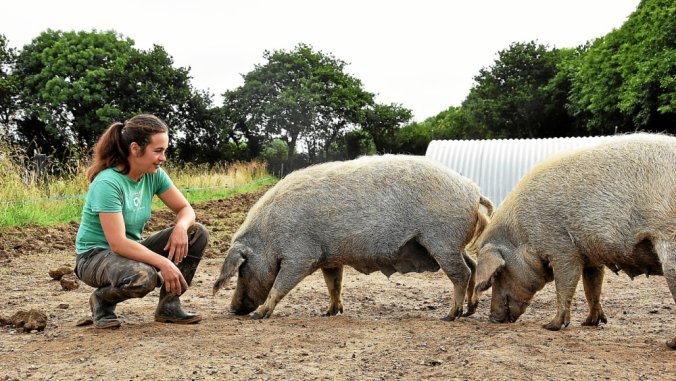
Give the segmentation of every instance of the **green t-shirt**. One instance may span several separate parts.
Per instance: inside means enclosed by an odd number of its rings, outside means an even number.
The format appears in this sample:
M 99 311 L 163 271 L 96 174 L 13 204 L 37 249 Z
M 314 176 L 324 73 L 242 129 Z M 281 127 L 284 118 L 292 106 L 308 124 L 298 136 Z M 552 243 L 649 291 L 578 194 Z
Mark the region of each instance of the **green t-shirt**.
M 93 248 L 110 248 L 102 228 L 99 216 L 99 212 L 121 212 L 123 216 L 127 238 L 137 241 L 141 240 L 144 227 L 151 216 L 151 203 L 154 195 L 158 195 L 168 190 L 173 184 L 164 170 L 159 168 L 156 173 L 146 173 L 137 183 L 114 168 L 109 168 L 99 172 L 89 187 L 84 206 L 80 225 L 76 238 L 76 251 L 79 255 Z

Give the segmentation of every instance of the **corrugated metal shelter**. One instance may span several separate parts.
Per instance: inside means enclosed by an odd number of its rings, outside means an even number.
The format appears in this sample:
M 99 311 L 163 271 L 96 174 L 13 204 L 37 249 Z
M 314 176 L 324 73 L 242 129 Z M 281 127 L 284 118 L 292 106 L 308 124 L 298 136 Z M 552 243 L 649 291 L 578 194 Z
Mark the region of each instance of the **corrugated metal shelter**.
M 446 166 L 471 179 L 479 185 L 483 195 L 487 196 L 496 206 L 500 204 L 522 176 L 538 162 L 551 155 L 558 152 L 589 146 L 613 139 L 613 135 L 601 137 L 588 137 L 533 139 L 464 140 L 437 140 L 431 141 L 427 148 L 425 156 L 435 159 Z

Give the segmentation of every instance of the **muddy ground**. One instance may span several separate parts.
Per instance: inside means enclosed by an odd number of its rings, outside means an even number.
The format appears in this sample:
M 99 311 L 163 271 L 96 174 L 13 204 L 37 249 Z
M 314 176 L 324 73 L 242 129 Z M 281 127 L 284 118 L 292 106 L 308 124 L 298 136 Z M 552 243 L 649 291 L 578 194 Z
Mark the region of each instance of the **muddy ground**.
M 555 333 L 540 328 L 555 314 L 553 283 L 537 294 L 531 306 L 516 324 L 498 325 L 488 322 L 490 291 L 483 296 L 476 315 L 448 323 L 440 320 L 449 310 L 452 285 L 442 273 L 396 274 L 388 278 L 378 272 L 367 276 L 347 268 L 344 283 L 345 314 L 329 318 L 320 316 L 329 302 L 321 271 L 308 277 L 279 304 L 270 320 L 254 321 L 228 313 L 232 286 L 213 297 L 210 292 L 232 234 L 261 192 L 195 206 L 199 219 L 211 232 L 212 242 L 190 290 L 181 298 L 187 309 L 200 311 L 205 318 L 199 325 L 183 326 L 157 323 L 152 320 L 158 292 L 119 304 L 117 311 L 125 323 L 118 330 L 102 330 L 75 324 L 89 315 L 88 298 L 93 289 L 82 283 L 76 290 L 66 291 L 47 274 L 51 269 L 74 264 L 74 241 L 77 223 L 47 228 L 33 227 L 0 230 L 0 316 L 8 317 L 20 310 L 38 309 L 47 313 L 48 321 L 45 330 L 25 333 L 11 326 L 0 327 L 0 380 L 208 380 L 217 379 L 294 380 L 463 379 L 515 380 L 524 379 L 580 380 L 593 379 L 624 380 L 676 380 L 676 352 L 665 347 L 664 341 L 676 334 L 676 307 L 663 277 L 629 279 L 626 275 L 607 274 L 604 287 L 604 306 L 609 322 L 599 327 L 581 327 L 587 311 L 581 284 L 574 302 L 571 327 Z M 148 230 L 162 229 L 172 219 L 167 213 L 156 212 Z

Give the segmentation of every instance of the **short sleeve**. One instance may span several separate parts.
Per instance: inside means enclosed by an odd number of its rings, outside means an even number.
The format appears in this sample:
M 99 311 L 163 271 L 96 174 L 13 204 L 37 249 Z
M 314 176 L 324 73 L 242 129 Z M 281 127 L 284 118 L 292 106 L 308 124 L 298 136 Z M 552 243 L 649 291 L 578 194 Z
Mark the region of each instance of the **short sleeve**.
M 159 195 L 165 192 L 170 189 L 173 183 L 165 171 L 160 167 L 156 173 L 156 181 L 157 179 L 156 185 L 155 194 Z
M 113 182 L 106 180 L 102 180 L 100 181 L 95 181 L 90 185 L 90 189 L 88 193 L 89 202 L 92 212 L 96 213 L 103 212 L 122 212 L 123 194 L 122 189 Z

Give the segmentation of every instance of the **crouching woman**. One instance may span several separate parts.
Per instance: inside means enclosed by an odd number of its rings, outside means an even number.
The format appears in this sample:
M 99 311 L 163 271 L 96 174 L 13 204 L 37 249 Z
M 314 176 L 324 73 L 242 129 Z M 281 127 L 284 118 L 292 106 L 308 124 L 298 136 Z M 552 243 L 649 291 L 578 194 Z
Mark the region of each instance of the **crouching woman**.
M 122 324 L 115 313 L 116 304 L 130 298 L 140 298 L 160 286 L 159 302 L 155 311 L 155 321 L 185 324 L 198 323 L 202 317 L 198 314 L 182 310 L 179 297 L 190 285 L 207 244 L 208 234 L 203 226 L 195 222 L 195 211 L 160 166 L 166 161 L 165 153 L 168 146 L 168 129 L 165 123 L 153 115 L 144 114 L 135 116 L 124 123 L 115 122 L 107 128 L 94 147 L 93 163 L 86 171 L 90 183 L 76 240 L 76 275 L 85 283 L 96 288 L 89 300 L 93 321 L 96 328 L 117 328 Z M 142 233 L 145 225 L 151 216 L 151 201 L 155 194 L 176 214 L 175 225 L 144 239 Z

